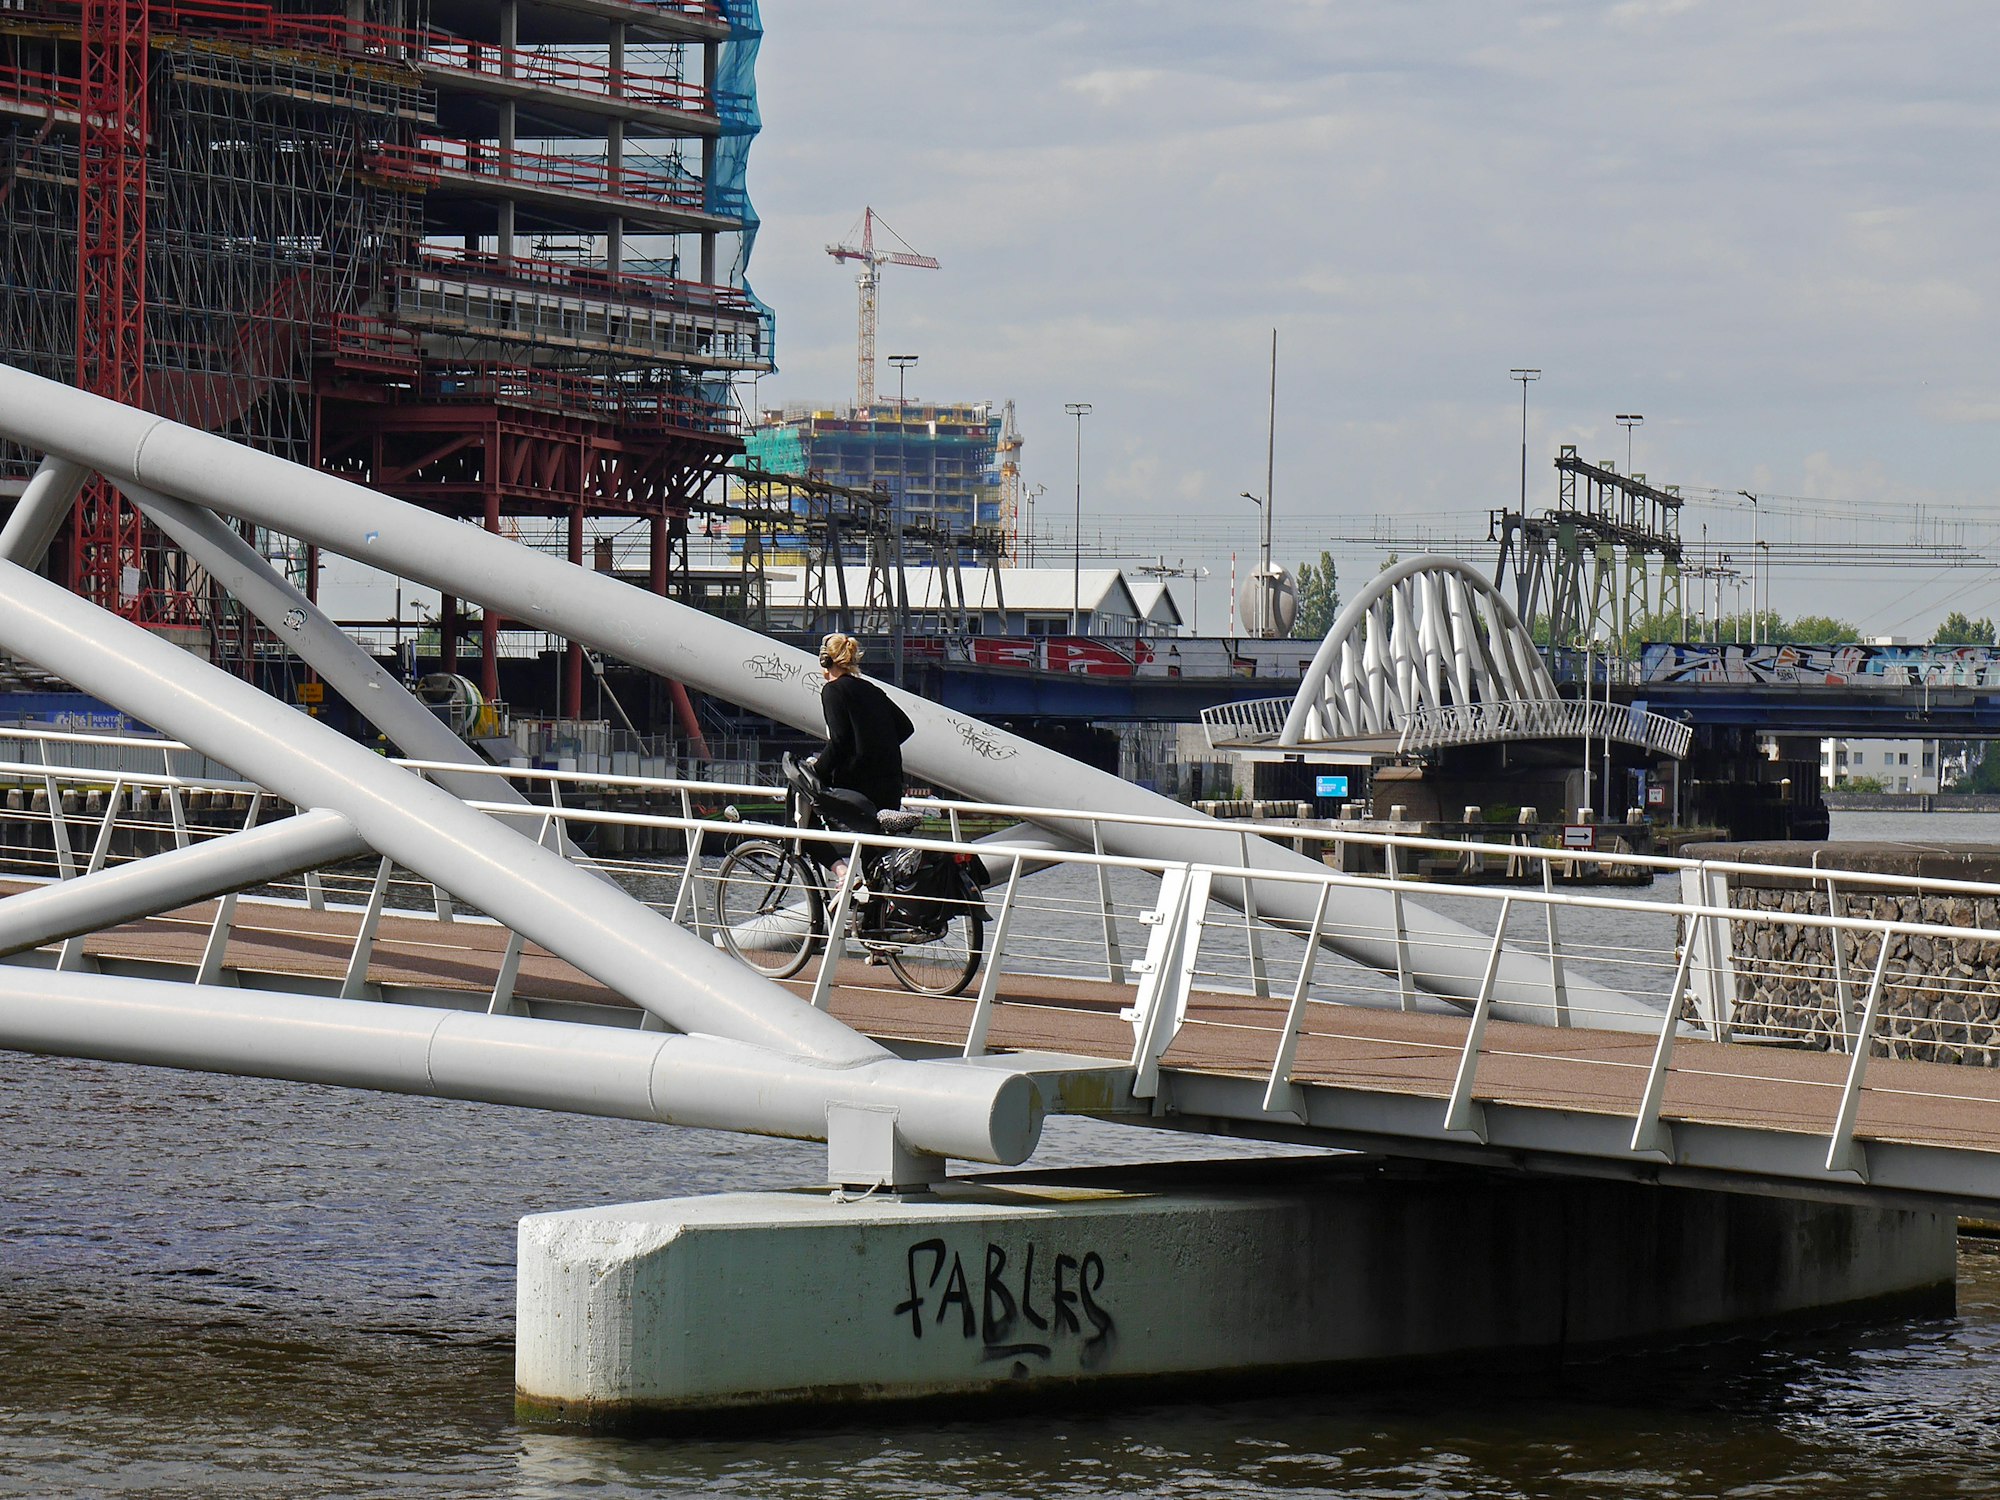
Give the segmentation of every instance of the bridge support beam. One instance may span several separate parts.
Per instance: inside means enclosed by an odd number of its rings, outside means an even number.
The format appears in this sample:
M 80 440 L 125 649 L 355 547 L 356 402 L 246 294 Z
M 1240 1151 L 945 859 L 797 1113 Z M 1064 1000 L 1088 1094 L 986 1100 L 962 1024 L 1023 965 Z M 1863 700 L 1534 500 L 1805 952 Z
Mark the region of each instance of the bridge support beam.
M 1837 1309 L 1950 1310 L 1957 1224 L 1952 1215 L 1398 1163 L 1354 1157 L 949 1179 L 922 1196 L 846 1200 L 805 1193 L 741 1194 L 533 1215 L 520 1222 L 516 1398 L 524 1414 L 610 1428 L 713 1424 L 719 1413 L 783 1406 L 819 1408 L 885 1400 L 1073 1399 L 1082 1384 L 1127 1390 L 1260 1384 L 1288 1390 L 1388 1361 L 1491 1359 L 1552 1365 L 1621 1343 L 1742 1327 Z
M 831 1142 L 829 1179 L 864 1189 L 922 1182 L 935 1174 L 931 1158 L 951 1157 L 1004 1165 L 1022 1162 L 1036 1146 L 1044 1113 L 1040 1085 L 1023 1072 L 884 1057 L 855 1063 L 797 1057 L 718 1037 L 575 1025 L 515 1016 L 30 968 L 0 962 L 0 1049 L 511 1105 Z M 854 1128 L 857 1115 L 876 1121 L 874 1131 Z

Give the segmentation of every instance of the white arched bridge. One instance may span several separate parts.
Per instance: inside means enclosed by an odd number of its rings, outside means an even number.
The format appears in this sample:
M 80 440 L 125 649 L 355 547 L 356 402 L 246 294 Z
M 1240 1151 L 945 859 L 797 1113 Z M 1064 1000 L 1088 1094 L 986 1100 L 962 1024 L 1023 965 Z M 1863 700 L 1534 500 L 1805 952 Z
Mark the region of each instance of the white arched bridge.
M 1562 698 L 1523 622 L 1494 586 L 1468 564 L 1425 556 L 1389 566 L 1343 609 L 1316 653 L 1295 698 L 1232 702 L 1203 711 L 1203 719 L 1212 745 L 1368 749 L 1416 754 L 1457 746 L 1528 741 L 1611 741 L 1678 758 L 1686 753 L 1692 731 L 1678 720 L 1609 702 Z

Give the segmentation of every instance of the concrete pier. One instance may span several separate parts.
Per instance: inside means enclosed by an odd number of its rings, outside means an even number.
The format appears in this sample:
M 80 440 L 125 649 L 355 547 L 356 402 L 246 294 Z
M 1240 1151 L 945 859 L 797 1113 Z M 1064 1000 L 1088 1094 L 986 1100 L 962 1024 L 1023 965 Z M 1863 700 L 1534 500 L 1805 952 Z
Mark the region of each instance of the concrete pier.
M 734 1409 L 926 1400 L 1076 1396 L 1088 1388 L 1303 1382 L 1376 1364 L 1467 1357 L 1540 1364 L 1635 1341 L 1871 1307 L 1944 1311 L 1952 1305 L 1956 1222 L 1950 1215 L 1395 1163 L 1357 1156 L 954 1178 L 930 1196 L 837 1201 L 823 1191 L 738 1194 L 534 1215 L 520 1223 L 516 1395 L 524 1416 L 608 1427 L 647 1427 Z

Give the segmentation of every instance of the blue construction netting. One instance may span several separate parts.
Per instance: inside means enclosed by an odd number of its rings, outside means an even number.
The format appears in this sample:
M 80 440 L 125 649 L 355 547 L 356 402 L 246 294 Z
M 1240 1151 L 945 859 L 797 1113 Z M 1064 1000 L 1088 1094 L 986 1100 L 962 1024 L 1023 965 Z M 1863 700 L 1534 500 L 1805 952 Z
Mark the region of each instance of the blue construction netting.
M 746 189 L 747 165 L 751 142 L 761 129 L 755 82 L 755 66 L 763 30 L 756 0 L 720 0 L 721 11 L 731 27 L 730 38 L 720 46 L 714 92 L 721 129 L 716 149 L 714 168 L 707 185 L 709 211 L 739 220 L 742 227 L 737 234 L 717 236 L 717 265 L 724 281 L 741 289 L 759 311 L 760 347 L 774 371 L 775 316 L 770 308 L 756 297 L 747 280 L 747 267 L 760 223 Z

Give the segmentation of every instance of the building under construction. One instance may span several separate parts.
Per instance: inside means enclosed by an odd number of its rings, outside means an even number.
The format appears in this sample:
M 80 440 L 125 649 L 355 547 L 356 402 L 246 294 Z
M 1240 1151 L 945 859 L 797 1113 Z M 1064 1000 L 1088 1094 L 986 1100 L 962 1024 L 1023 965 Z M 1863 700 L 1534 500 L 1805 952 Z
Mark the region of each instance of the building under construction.
M 791 408 L 760 418 L 747 435 L 750 460 L 773 474 L 810 474 L 834 484 L 881 492 L 902 524 L 941 527 L 969 536 L 981 527 L 989 531 L 1003 526 L 1002 477 L 998 460 L 1003 444 L 1003 413 L 988 405 L 877 402 L 870 406 L 838 409 Z
M 744 281 L 756 221 L 744 188 L 745 157 L 758 123 L 753 74 L 760 22 L 752 0 L 13 0 L 0 16 L 0 357 L 500 531 L 556 532 L 579 564 L 595 519 L 646 530 L 649 585 L 670 593 L 705 486 L 742 447 L 730 400 L 731 375 L 770 368 L 772 321 Z M 253 673 L 275 651 L 112 492 L 86 490 L 48 568 L 80 594 Z M 500 618 L 468 619 L 446 598 L 437 627 L 443 662 L 497 689 Z M 580 712 L 584 656 L 568 647 L 561 710 Z M 29 474 L 22 454 L 1 453 L 0 480 L 15 494 Z M 317 587 L 317 558 L 292 558 L 302 583 Z

